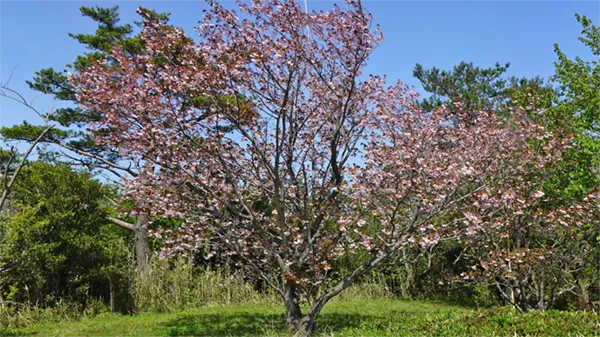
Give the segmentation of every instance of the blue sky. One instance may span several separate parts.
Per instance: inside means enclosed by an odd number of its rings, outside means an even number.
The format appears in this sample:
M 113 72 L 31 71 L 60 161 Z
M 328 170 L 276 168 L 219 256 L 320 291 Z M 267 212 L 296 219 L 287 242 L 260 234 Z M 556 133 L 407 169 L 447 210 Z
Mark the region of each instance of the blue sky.
M 375 22 L 381 25 L 386 39 L 374 53 L 366 70 L 367 73 L 386 74 L 390 82 L 400 79 L 407 84 L 418 86 L 418 81 L 412 77 L 412 70 L 417 61 L 427 67 L 435 66 L 446 69 L 464 60 L 486 67 L 499 63 L 510 62 L 509 75 L 532 77 L 538 75 L 546 78 L 553 74 L 555 57 L 553 43 L 557 43 L 569 57 L 580 56 L 588 60 L 591 54 L 577 39 L 581 30 L 574 17 L 575 13 L 585 14 L 597 25 L 600 21 L 600 2 L 596 1 L 364 1 L 365 6 L 375 17 Z M 92 33 L 96 28 L 91 20 L 81 17 L 78 8 L 82 6 L 107 6 L 120 5 L 122 22 L 128 23 L 138 19 L 135 10 L 138 5 L 171 13 L 171 23 L 183 28 L 190 36 L 206 5 L 203 1 L 0 1 L 0 81 L 5 82 L 13 71 L 11 86 L 30 98 L 36 98 L 34 105 L 43 110 L 54 104 L 49 98 L 28 89 L 24 81 L 31 79 L 37 70 L 47 67 L 62 69 L 84 50 L 78 43 L 70 38 L 66 33 Z M 0 125 L 7 126 L 26 120 L 36 124 L 40 120 L 32 113 L 13 103 L 2 99 L 0 109 Z M 308 9 L 328 9 L 333 3 L 328 1 L 308 1 Z M 225 6 L 233 6 L 234 2 L 228 1 Z

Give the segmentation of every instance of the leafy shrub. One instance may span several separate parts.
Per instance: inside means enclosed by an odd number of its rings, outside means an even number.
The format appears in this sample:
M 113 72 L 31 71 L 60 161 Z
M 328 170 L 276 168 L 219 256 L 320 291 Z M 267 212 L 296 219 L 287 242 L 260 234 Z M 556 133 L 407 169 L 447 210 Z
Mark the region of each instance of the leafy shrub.
M 66 167 L 37 162 L 22 172 L 18 182 L 14 187 L 12 196 L 16 211 L 15 216 L 3 218 L 0 224 L 2 234 L 0 244 L 0 298 L 42 307 L 54 307 L 58 301 L 76 302 L 84 306 L 89 298 L 109 298 L 109 280 L 104 268 L 111 265 L 122 265 L 127 263 L 127 253 L 119 229 L 106 222 L 107 210 L 105 198 L 109 192 L 100 182 L 93 180 L 89 174 L 76 172 Z

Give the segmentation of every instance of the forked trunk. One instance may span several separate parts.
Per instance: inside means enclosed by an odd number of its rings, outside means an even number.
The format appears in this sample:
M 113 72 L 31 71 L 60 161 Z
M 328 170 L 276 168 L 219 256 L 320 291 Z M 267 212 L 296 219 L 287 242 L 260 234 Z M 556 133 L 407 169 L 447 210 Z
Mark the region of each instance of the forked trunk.
M 288 326 L 294 333 L 294 337 L 309 337 L 315 332 L 316 328 L 317 319 L 325 304 L 355 282 L 366 273 L 381 263 L 388 255 L 383 254 L 373 257 L 319 297 L 310 308 L 306 315 L 302 316 L 299 305 L 297 292 L 295 286 L 284 285 L 284 296 L 286 307 L 286 322 Z M 287 301 L 292 298 L 296 301 Z
M 323 301 L 317 301 L 310 309 L 307 315 L 303 317 L 295 330 L 294 335 L 296 337 L 309 337 L 313 335 L 316 329 L 317 319 L 326 302 Z
M 332 296 L 328 296 L 329 294 L 322 296 L 310 307 L 308 312 L 306 315 L 302 315 L 300 308 L 298 295 L 296 286 L 292 284 L 286 283 L 284 286 L 284 299 L 286 311 L 286 324 L 290 331 L 292 331 L 294 337 L 307 337 L 312 336 L 316 329 L 316 325 L 317 319 L 324 306 Z M 340 290 L 335 293 L 339 293 Z

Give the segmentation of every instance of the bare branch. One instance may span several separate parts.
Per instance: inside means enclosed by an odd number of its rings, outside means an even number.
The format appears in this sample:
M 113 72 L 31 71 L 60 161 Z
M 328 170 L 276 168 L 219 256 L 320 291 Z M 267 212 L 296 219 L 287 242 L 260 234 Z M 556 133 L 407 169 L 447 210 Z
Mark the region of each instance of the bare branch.
M 37 145 L 54 126 L 55 125 L 48 125 L 43 131 L 34 141 L 29 147 L 21 159 L 21 160 L 13 173 L 9 182 L 5 184 L 3 192 L 0 198 L 0 210 L 2 209 L 11 189 L 15 182 L 18 175 L 23 167 L 25 166 L 27 159 L 33 150 Z
M 129 230 L 134 231 L 135 229 L 135 225 L 119 219 L 111 217 L 106 218 L 113 223 L 119 226 Z

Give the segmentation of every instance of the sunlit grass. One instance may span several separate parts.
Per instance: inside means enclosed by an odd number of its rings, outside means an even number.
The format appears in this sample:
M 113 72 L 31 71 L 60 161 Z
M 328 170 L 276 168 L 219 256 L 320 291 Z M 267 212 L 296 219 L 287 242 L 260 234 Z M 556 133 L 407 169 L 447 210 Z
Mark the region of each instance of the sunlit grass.
M 422 336 L 426 335 L 451 336 L 475 335 L 482 336 L 526 335 L 533 336 L 581 336 L 600 336 L 600 325 L 597 314 L 578 312 L 535 312 L 523 315 L 507 308 L 494 308 L 478 312 L 474 308 L 446 302 L 375 300 L 370 301 L 341 301 L 328 304 L 319 319 L 318 335 L 337 336 Z M 249 306 L 216 306 L 163 314 L 143 314 L 135 316 L 123 316 L 111 314 L 75 322 L 33 325 L 28 327 L 1 331 L 0 335 L 39 336 L 242 336 L 287 336 L 282 307 L 253 305 Z

